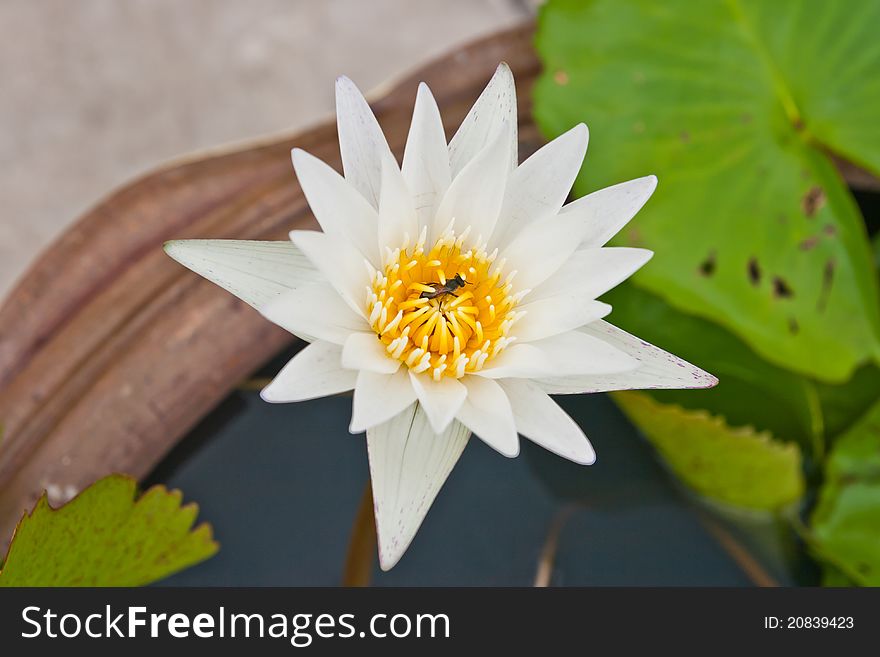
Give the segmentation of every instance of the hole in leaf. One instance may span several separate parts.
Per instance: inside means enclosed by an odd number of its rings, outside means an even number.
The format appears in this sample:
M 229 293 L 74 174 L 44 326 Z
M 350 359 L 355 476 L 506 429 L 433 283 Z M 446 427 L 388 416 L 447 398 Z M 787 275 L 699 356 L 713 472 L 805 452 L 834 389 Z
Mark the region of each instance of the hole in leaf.
M 714 273 L 716 269 L 716 255 L 714 251 L 711 251 L 704 261 L 699 265 L 698 270 L 701 275 L 707 277 L 711 277 Z
M 757 258 L 753 257 L 748 262 L 747 270 L 749 279 L 752 285 L 756 286 L 760 284 L 761 276 L 761 270 Z
M 803 196 L 801 205 L 804 213 L 808 218 L 813 217 L 816 213 L 824 204 L 826 199 L 824 190 L 821 187 L 814 185 Z
M 791 298 L 794 294 L 791 288 L 785 280 L 778 276 L 773 278 L 773 293 L 776 298 Z

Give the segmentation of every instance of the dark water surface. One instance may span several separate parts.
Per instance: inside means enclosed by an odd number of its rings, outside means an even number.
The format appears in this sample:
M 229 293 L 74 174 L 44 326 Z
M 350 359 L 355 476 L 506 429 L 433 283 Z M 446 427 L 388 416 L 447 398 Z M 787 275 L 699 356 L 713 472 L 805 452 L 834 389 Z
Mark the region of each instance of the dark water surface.
M 599 458 L 591 468 L 572 464 L 524 440 L 521 457 L 507 460 L 473 437 L 405 556 L 389 574 L 376 570 L 375 585 L 531 585 L 534 581 L 539 555 L 555 516 L 565 507 L 575 506 L 561 533 L 552 583 L 556 585 L 751 585 L 750 579 L 700 522 L 700 510 L 679 492 L 648 446 L 605 395 L 562 397 L 559 401 L 591 437 Z M 345 396 L 287 405 L 264 404 L 254 392 L 239 392 L 232 395 L 174 450 L 148 481 L 182 489 L 186 499 L 200 503 L 200 518 L 212 523 L 222 548 L 216 557 L 165 581 L 177 585 L 338 585 L 353 519 L 369 473 L 364 438 L 347 434 L 351 400 Z

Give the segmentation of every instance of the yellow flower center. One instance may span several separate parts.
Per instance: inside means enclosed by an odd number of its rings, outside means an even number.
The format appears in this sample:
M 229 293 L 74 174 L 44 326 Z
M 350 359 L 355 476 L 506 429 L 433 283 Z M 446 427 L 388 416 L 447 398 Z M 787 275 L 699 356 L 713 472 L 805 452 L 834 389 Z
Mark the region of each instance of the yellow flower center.
M 459 378 L 479 370 L 515 339 L 507 334 L 519 315 L 515 310 L 519 297 L 511 293 L 514 271 L 502 279 L 503 261 L 496 262 L 497 250 L 490 254 L 481 246 L 463 249 L 469 230 L 457 236 L 449 230 L 426 252 L 424 230 L 417 244 L 412 249 L 406 244 L 394 251 L 386 250 L 384 271 L 376 271 L 367 292 L 367 312 L 370 324 L 384 345 L 389 356 L 405 363 L 414 373 L 424 372 L 439 381 L 443 375 Z

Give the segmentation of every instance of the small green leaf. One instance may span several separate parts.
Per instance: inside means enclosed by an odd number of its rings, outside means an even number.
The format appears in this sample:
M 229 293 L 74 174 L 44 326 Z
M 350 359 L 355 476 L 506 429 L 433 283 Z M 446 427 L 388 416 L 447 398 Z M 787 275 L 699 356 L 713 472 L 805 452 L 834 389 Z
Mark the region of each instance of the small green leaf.
M 536 43 L 545 70 L 534 92 L 536 119 L 547 137 L 557 136 L 582 120 L 591 127 L 590 154 L 574 188 L 578 196 L 610 184 L 653 173 L 661 180 L 653 199 L 621 235 L 619 243 L 645 246 L 656 251 L 654 260 L 634 277 L 634 283 L 663 297 L 678 308 L 722 324 L 770 362 L 828 382 L 845 382 L 859 364 L 880 360 L 880 311 L 873 257 L 859 209 L 831 162 L 832 151 L 876 174 L 880 171 L 880 131 L 876 117 L 880 107 L 880 42 L 874 32 L 880 18 L 880 3 L 872 1 L 830 2 L 826 0 L 739 0 L 694 2 L 690 0 L 550 0 L 541 11 Z
M 877 402 L 862 419 L 837 440 L 826 464 L 826 480 L 820 492 L 819 501 L 812 515 L 811 546 L 818 555 L 840 570 L 849 578 L 862 585 L 880 586 L 880 402 Z
M 620 392 L 613 395 L 616 402 L 656 448 L 673 471 L 688 485 L 700 494 L 725 503 L 760 510 L 778 510 L 798 500 L 804 491 L 800 449 L 793 443 L 785 444 L 775 441 L 768 432 L 757 433 L 751 427 L 731 428 L 723 420 L 704 411 L 686 410 L 678 406 L 660 404 L 643 392 Z
M 56 510 L 49 506 L 46 495 L 42 496 L 30 513 L 24 515 L 16 530 L 0 575 L 0 586 L 139 586 L 155 581 L 212 556 L 219 549 L 208 523 L 192 529 L 198 510 L 195 504 L 181 505 L 181 491 L 167 491 L 163 486 L 153 486 L 136 501 L 136 481 L 128 476 L 111 475 L 88 487 L 68 503 Z

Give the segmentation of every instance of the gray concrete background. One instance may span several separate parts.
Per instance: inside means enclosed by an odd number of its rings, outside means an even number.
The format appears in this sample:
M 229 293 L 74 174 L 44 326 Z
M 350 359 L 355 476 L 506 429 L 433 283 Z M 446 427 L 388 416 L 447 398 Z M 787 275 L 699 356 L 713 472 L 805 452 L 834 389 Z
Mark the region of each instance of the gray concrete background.
M 475 37 L 515 24 L 530 15 L 535 0 L 159 0 L 0 0 L 0 216 L 0 299 L 37 254 L 71 221 L 118 185 L 180 154 L 308 126 L 333 112 L 333 79 L 344 72 L 367 91 Z

